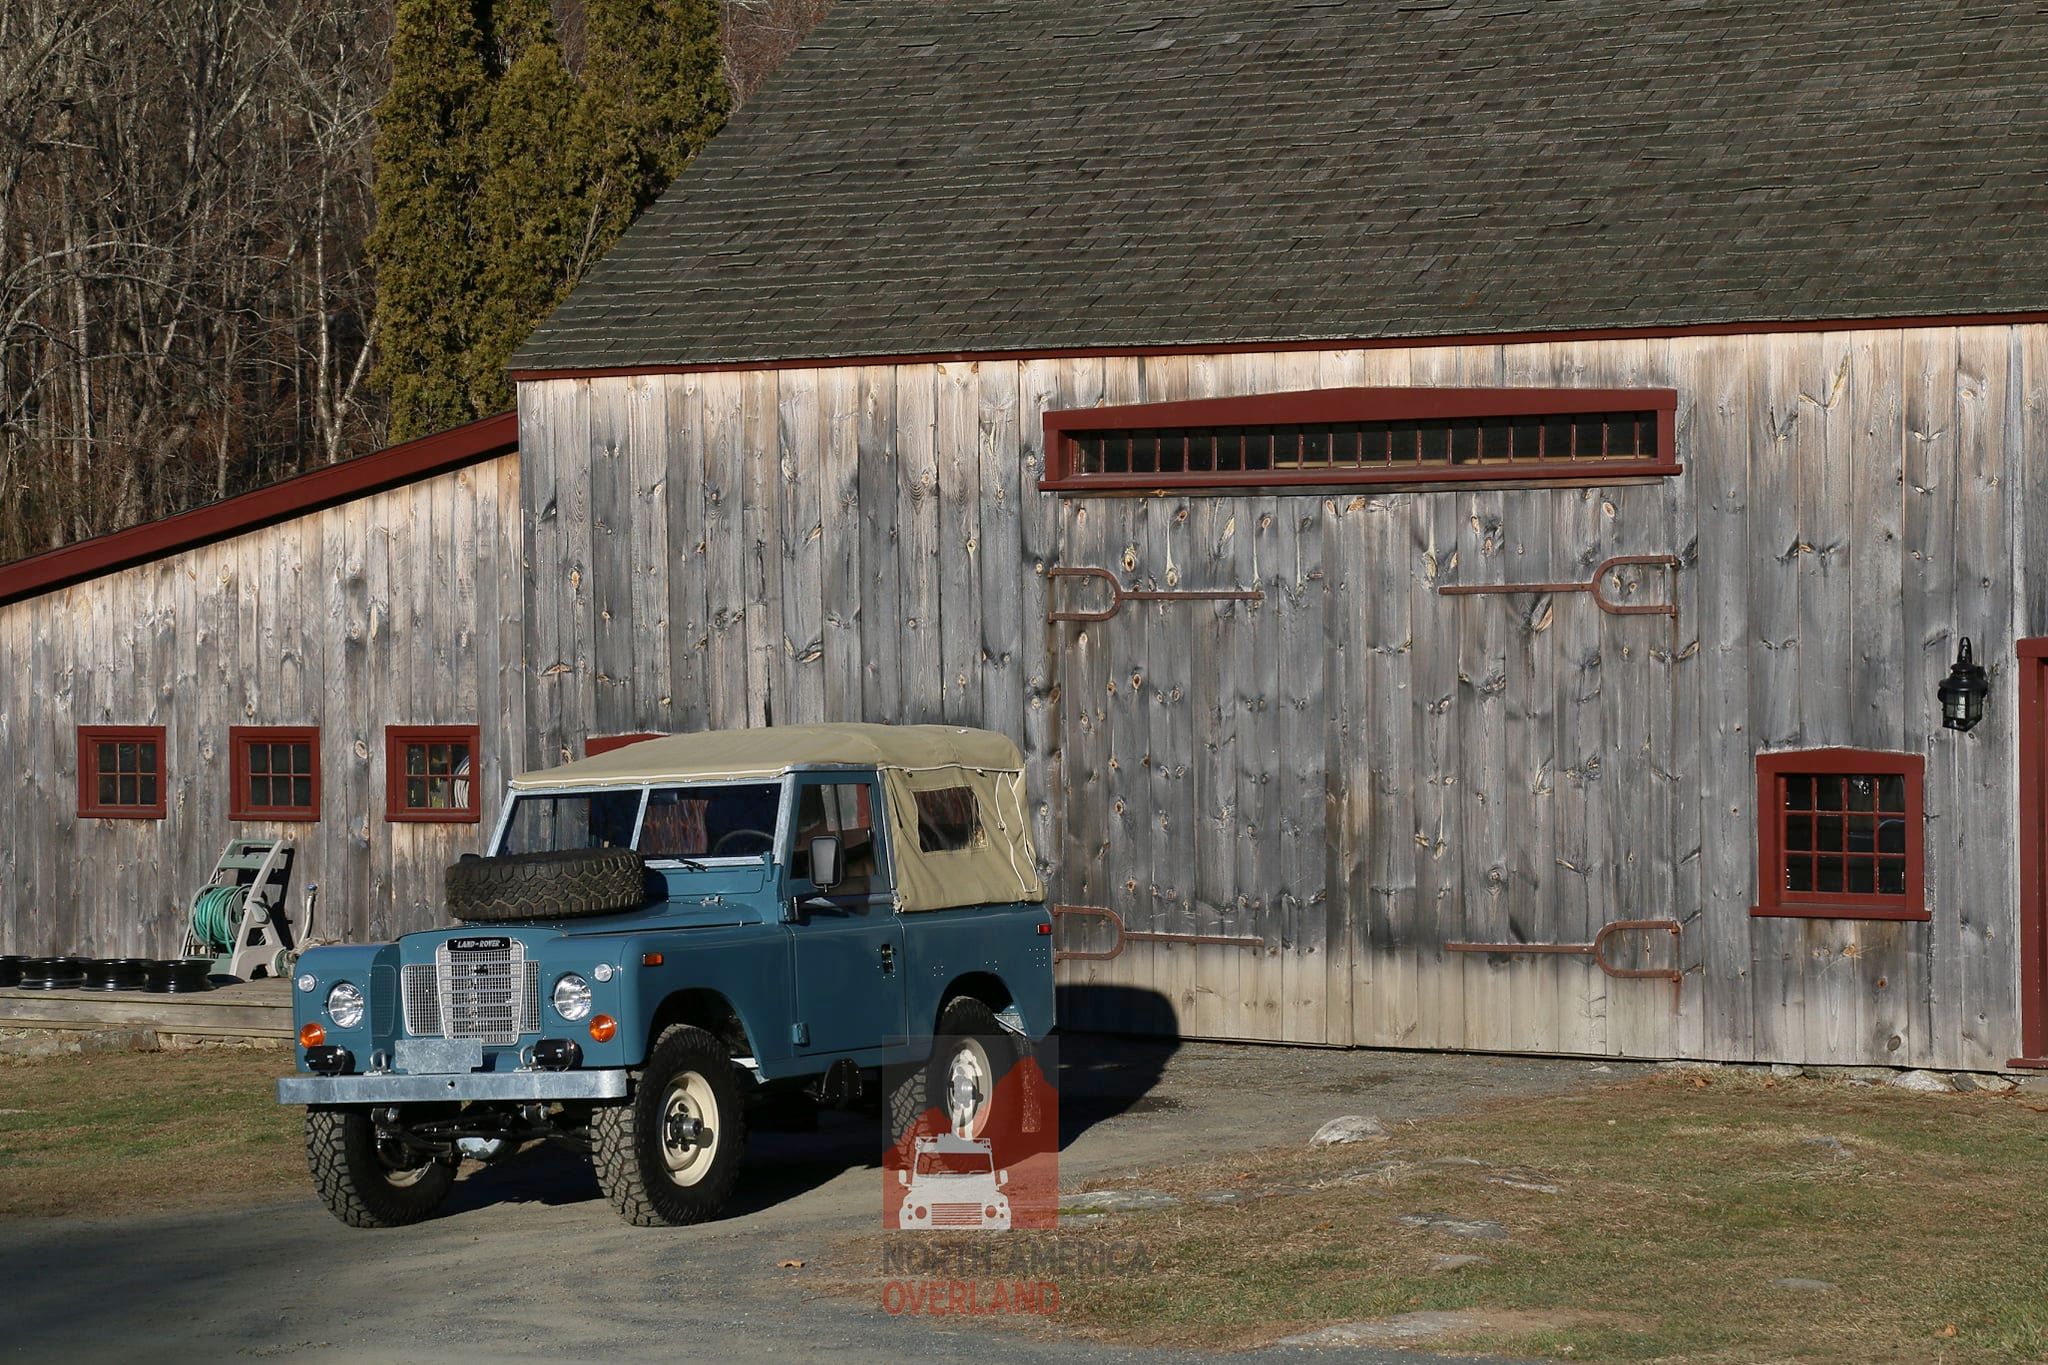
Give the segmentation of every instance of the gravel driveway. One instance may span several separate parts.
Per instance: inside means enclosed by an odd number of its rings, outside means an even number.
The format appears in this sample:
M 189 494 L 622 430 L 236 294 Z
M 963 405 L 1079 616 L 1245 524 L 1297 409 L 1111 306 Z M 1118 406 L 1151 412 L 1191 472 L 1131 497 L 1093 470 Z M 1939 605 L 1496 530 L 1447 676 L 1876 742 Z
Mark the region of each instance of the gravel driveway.
M 342 1228 L 313 1199 L 229 1213 L 13 1224 L 0 1239 L 0 1353 L 62 1352 L 66 1357 L 367 1356 L 383 1360 L 648 1358 L 801 1359 L 818 1355 L 897 1363 L 913 1352 L 960 1353 L 984 1362 L 1161 1360 L 1167 1356 L 1032 1339 L 1009 1329 L 963 1330 L 956 1320 L 888 1316 L 875 1304 L 820 1293 L 820 1282 L 857 1272 L 834 1261 L 843 1238 L 879 1226 L 881 1190 L 875 1129 L 848 1116 L 827 1115 L 817 1133 L 758 1133 L 751 1147 L 738 1210 L 716 1225 L 676 1230 L 633 1229 L 618 1223 L 582 1165 L 562 1154 L 536 1153 L 462 1181 L 442 1217 L 410 1229 L 368 1233 Z M 1576 1061 L 1188 1044 L 1183 1047 L 1081 1036 L 1060 1040 L 1063 1187 L 1198 1155 L 1304 1142 L 1327 1117 L 1363 1111 L 1394 1120 L 1444 1113 L 1492 1098 L 1554 1092 L 1619 1078 L 1636 1068 Z M 1421 1362 L 1419 1354 L 1328 1351 L 1305 1358 Z M 194 1180 L 232 1182 L 234 1171 L 194 1171 Z

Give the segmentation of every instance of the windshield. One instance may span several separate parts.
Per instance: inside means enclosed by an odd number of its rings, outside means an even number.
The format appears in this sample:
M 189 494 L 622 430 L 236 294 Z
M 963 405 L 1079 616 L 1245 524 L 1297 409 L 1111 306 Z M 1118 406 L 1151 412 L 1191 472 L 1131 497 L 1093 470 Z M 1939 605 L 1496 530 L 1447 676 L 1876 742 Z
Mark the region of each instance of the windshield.
M 530 794 L 515 797 L 497 854 L 504 855 L 634 847 L 650 861 L 716 858 L 757 858 L 774 850 L 781 803 L 782 784 L 755 782 L 657 788 L 646 794 L 645 816 L 641 814 L 643 791 L 637 788 L 583 793 Z M 636 823 L 640 826 L 637 846 L 633 840 Z
M 993 1173 L 993 1156 L 987 1152 L 946 1152 L 929 1151 L 918 1154 L 916 1172 L 919 1177 L 987 1176 Z
M 724 857 L 758 857 L 773 850 L 781 800 L 781 783 L 730 783 L 652 790 L 637 847 L 648 860 L 688 860 Z

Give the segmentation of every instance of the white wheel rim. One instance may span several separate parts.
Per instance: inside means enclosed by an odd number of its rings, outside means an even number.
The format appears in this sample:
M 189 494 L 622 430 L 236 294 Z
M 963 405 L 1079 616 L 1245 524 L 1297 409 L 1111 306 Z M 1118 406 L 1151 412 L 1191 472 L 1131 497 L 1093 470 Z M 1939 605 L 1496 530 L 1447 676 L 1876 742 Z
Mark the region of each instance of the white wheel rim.
M 702 1179 L 716 1158 L 721 1138 L 717 1123 L 717 1101 L 705 1076 L 691 1071 L 673 1078 L 665 1094 L 660 1122 L 661 1154 L 672 1182 L 680 1186 L 691 1186 Z
M 955 1135 L 965 1138 L 977 1138 L 988 1123 L 988 1105 L 993 1093 L 993 1069 L 986 1050 L 977 1039 L 961 1039 L 946 1068 L 944 1104 Z

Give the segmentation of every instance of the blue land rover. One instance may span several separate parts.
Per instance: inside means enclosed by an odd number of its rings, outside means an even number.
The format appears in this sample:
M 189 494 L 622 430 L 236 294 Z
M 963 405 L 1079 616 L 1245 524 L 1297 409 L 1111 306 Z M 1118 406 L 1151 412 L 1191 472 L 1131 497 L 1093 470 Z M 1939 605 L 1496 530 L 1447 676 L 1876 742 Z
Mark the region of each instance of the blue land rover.
M 491 1160 L 543 1137 L 588 1151 L 605 1196 L 630 1223 L 673 1226 L 714 1216 L 736 1182 L 750 1101 L 798 1090 L 824 1101 L 878 1093 L 882 1074 L 908 1075 L 890 1097 L 893 1111 L 916 1113 L 931 1095 L 971 1131 L 976 1098 L 990 1095 L 1008 1059 L 1053 1026 L 1052 925 L 1027 831 L 1020 754 L 1002 735 L 951 727 L 828 725 L 659 737 L 514 781 L 489 854 L 449 868 L 446 907 L 458 925 L 385 943 L 308 950 L 294 979 L 299 1073 L 278 1083 L 280 1102 L 305 1106 L 308 1161 L 321 1197 L 346 1224 L 387 1227 L 427 1217 L 446 1196 L 462 1159 Z

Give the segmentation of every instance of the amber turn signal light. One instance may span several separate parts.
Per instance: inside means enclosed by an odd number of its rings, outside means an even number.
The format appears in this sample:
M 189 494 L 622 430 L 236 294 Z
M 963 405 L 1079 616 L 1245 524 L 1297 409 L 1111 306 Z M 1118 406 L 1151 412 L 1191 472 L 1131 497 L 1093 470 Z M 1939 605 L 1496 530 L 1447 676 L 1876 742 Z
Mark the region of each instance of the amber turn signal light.
M 317 1022 L 309 1022 L 300 1029 L 298 1036 L 300 1044 L 304 1047 L 309 1048 L 320 1046 L 324 1043 L 325 1035 L 323 1026 Z
M 613 1038 L 617 1031 L 617 1021 L 609 1015 L 599 1014 L 591 1018 L 588 1031 L 593 1040 L 600 1043 L 606 1042 Z
M 662 953 L 656 952 L 643 953 L 641 960 L 643 966 L 658 966 L 663 965 L 664 957 Z

